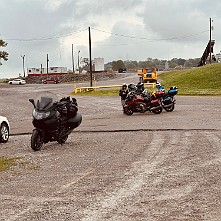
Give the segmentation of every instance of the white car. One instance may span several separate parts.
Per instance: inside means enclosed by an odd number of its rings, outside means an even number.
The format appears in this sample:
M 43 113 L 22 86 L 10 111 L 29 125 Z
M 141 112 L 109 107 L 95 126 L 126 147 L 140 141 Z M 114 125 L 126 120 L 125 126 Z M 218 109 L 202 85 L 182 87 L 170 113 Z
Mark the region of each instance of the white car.
M 5 143 L 7 142 L 9 138 L 9 134 L 10 128 L 9 122 L 6 117 L 0 116 L 0 143 Z
M 26 84 L 26 81 L 22 79 L 15 79 L 11 80 L 7 83 L 10 84 L 22 85 Z

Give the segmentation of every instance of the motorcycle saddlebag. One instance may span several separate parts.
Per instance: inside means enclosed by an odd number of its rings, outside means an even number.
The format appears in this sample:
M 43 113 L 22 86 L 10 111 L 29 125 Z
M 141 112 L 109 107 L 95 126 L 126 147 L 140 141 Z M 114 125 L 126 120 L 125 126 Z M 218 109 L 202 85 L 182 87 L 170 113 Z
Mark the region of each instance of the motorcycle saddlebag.
M 67 114 L 68 118 L 72 118 L 76 116 L 78 109 L 78 108 L 75 104 L 71 103 L 72 104 L 68 104 L 67 107 Z
M 171 97 L 166 97 L 163 101 L 164 105 L 167 105 L 172 103 L 173 101 Z
M 173 96 L 177 94 L 178 90 L 179 89 L 171 89 L 168 91 L 168 95 Z
M 72 129 L 76 128 L 81 124 L 82 120 L 82 115 L 79 113 L 78 112 L 75 116 L 75 117 L 68 119 L 68 126 Z

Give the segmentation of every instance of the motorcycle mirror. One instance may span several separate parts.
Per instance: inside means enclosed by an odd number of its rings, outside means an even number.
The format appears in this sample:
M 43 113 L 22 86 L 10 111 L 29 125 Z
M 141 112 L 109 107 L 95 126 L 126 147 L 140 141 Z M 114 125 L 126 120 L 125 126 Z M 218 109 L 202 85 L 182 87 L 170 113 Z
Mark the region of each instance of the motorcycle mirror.
M 30 101 L 33 105 L 35 107 L 34 99 L 29 99 L 29 103 Z

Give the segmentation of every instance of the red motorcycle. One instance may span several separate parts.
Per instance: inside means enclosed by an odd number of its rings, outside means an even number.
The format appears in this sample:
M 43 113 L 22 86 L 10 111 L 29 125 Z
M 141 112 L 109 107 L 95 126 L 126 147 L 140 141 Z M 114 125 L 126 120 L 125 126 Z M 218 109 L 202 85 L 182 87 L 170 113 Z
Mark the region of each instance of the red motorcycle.
M 138 112 L 143 113 L 147 111 L 153 112 L 155 114 L 160 114 L 162 111 L 162 107 L 158 99 L 155 98 L 151 96 L 141 95 L 139 95 L 134 92 L 129 92 L 125 100 L 125 105 L 124 103 L 123 108 L 124 114 L 128 115 L 132 115 L 134 112 Z

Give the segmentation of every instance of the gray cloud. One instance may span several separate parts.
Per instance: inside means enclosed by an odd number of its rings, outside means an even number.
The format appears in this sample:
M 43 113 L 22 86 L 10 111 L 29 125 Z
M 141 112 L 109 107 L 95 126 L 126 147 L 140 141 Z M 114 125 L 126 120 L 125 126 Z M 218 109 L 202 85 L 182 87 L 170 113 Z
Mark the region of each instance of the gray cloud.
M 221 30 L 218 29 L 221 25 L 221 2 L 217 0 L 210 2 L 207 0 L 191 0 L 187 1 L 183 0 L 114 0 L 42 0 L 1 0 L 0 8 L 1 12 L 0 26 L 0 37 L 7 40 L 8 46 L 3 49 L 9 51 L 9 60 L 0 67 L 0 74 L 7 76 L 16 75 L 22 71 L 22 60 L 20 55 L 26 54 L 26 67 L 38 67 L 42 62 L 44 66 L 46 62 L 46 54 L 49 54 L 50 61 L 50 65 L 63 66 L 71 67 L 71 44 L 74 43 L 76 51 L 81 50 L 80 54 L 83 58 L 88 56 L 88 27 L 92 27 L 92 57 L 104 57 L 105 62 L 119 59 L 144 60 L 149 57 L 163 59 L 170 59 L 174 57 L 191 58 L 201 56 L 206 45 L 209 39 L 209 18 L 212 17 L 214 29 L 212 35 L 216 41 L 215 50 L 218 54 L 221 48 L 221 44 L 218 39 L 221 39 Z M 47 40 L 30 40 L 34 38 L 47 38 Z M 31 41 L 20 41 L 27 39 Z M 10 40 L 12 39 L 22 39 L 20 40 Z M 56 36 L 60 38 L 53 38 Z

